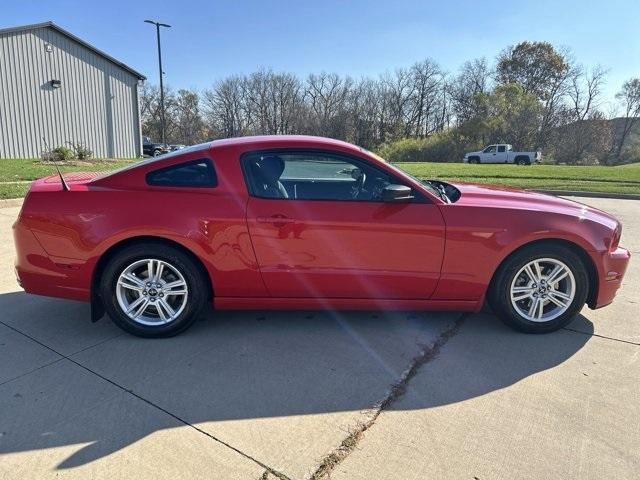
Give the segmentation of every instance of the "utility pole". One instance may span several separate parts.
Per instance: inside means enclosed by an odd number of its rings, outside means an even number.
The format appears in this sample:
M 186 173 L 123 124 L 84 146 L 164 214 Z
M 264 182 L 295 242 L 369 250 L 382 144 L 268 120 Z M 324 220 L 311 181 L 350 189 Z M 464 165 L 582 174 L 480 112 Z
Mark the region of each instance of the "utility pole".
M 160 38 L 160 27 L 170 28 L 170 25 L 150 20 L 144 20 L 145 23 L 156 25 L 157 41 L 158 57 L 159 71 L 160 93 L 161 126 L 161 141 L 163 145 L 166 145 L 165 136 L 165 117 L 164 98 L 163 77 L 164 73 L 162 67 L 161 43 Z

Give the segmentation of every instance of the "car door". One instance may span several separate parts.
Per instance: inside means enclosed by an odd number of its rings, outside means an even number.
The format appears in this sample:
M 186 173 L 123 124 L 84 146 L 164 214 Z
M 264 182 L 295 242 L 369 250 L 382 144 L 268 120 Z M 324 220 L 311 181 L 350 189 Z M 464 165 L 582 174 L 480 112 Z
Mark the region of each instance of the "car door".
M 262 276 L 270 295 L 274 297 L 417 299 L 429 298 L 437 285 L 444 249 L 444 223 L 438 206 L 418 191 L 414 200 L 406 203 L 385 203 L 381 199 L 383 185 L 399 182 L 391 174 L 367 161 L 335 152 L 280 150 L 276 152 L 256 152 L 243 155 L 241 160 L 250 196 L 247 208 L 247 221 L 251 239 Z M 267 175 L 261 175 L 259 161 L 275 156 L 280 160 L 270 162 L 282 164 Z M 276 175 L 278 180 L 271 186 L 263 185 L 266 177 L 273 181 Z
M 497 150 L 493 157 L 494 159 L 493 163 L 506 163 L 507 159 L 507 156 L 506 145 L 497 145 Z
M 482 163 L 495 163 L 495 158 L 497 154 L 496 147 L 496 145 L 491 145 L 489 146 L 483 150 L 482 159 Z

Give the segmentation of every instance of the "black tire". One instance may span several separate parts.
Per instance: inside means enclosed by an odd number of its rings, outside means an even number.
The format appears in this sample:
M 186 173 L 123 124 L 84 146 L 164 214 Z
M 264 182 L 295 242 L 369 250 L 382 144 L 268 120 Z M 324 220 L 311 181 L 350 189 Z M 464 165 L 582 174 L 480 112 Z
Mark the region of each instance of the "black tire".
M 520 249 L 505 260 L 496 273 L 490 286 L 487 299 L 489 304 L 498 317 L 507 325 L 521 332 L 541 334 L 555 331 L 567 325 L 583 307 L 587 299 L 589 284 L 587 270 L 581 259 L 573 250 L 562 245 L 550 243 L 544 243 Z M 531 321 L 519 314 L 512 304 L 511 299 L 511 285 L 517 273 L 532 260 L 547 258 L 561 261 L 567 266 L 573 275 L 575 282 L 575 291 L 573 299 L 564 313 L 553 319 L 541 322 Z
M 471 164 L 480 164 L 480 159 L 477 157 L 471 157 L 468 159 L 468 163 Z
M 188 254 L 176 248 L 158 243 L 145 242 L 126 247 L 110 259 L 101 277 L 99 287 L 101 296 L 106 312 L 115 324 L 127 332 L 137 336 L 150 338 L 167 337 L 176 335 L 184 331 L 196 321 L 208 298 L 208 284 L 204 278 L 202 270 Z M 134 262 L 144 259 L 154 259 L 166 262 L 179 271 L 187 285 L 188 293 L 186 304 L 180 314 L 168 323 L 157 325 L 144 325 L 133 320 L 124 312 L 118 301 L 116 292 L 118 279 L 123 271 Z
M 526 166 L 531 165 L 531 162 L 529 158 L 527 157 L 520 156 L 515 159 L 515 163 L 518 165 Z
M 156 157 L 162 154 L 162 151 L 159 149 L 154 149 L 151 156 Z

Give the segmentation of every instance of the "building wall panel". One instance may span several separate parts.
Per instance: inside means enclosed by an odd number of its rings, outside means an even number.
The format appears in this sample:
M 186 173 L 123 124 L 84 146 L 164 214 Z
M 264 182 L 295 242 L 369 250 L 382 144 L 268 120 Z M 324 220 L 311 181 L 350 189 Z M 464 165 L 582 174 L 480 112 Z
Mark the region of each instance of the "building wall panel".
M 71 142 L 84 144 L 93 151 L 95 157 L 135 157 L 141 155 L 138 103 L 138 78 L 123 68 L 63 34 L 49 27 L 0 34 L 0 158 L 35 158 L 45 149 L 45 142 L 51 148 Z M 53 88 L 50 82 L 55 79 L 62 82 L 61 88 Z

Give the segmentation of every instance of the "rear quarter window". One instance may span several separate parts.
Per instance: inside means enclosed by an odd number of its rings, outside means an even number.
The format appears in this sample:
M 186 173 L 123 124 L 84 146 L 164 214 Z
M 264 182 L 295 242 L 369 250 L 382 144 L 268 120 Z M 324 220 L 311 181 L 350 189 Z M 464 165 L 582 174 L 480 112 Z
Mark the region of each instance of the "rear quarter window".
M 146 174 L 146 180 L 147 184 L 152 186 L 183 187 L 209 188 L 218 186 L 217 177 L 212 161 L 208 159 L 198 159 L 200 160 L 191 161 L 173 165 L 152 171 Z

